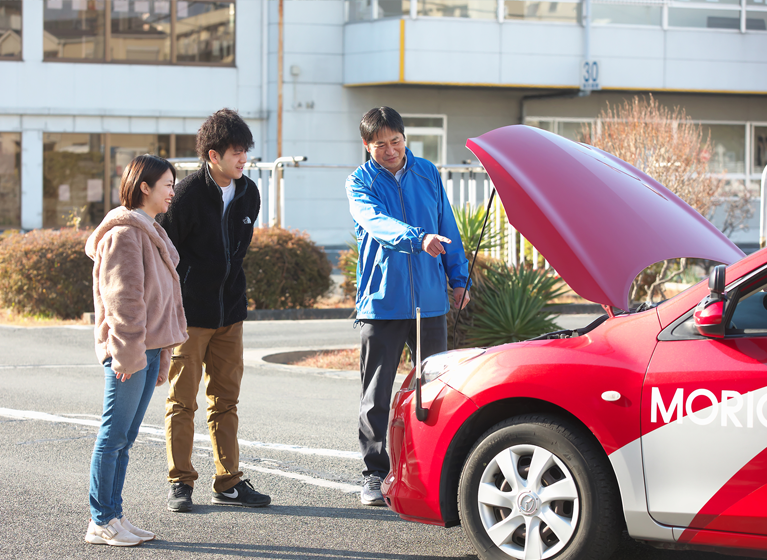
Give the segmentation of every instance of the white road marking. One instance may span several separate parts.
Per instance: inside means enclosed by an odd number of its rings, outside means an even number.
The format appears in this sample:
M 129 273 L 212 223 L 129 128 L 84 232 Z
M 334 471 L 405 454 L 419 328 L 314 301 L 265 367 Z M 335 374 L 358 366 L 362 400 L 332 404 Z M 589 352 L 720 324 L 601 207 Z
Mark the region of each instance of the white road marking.
M 309 455 L 360 460 L 362 455 L 358 452 L 353 452 L 338 450 L 318 448 L 312 448 L 295 445 L 244 440 L 239 439 L 240 446 L 268 449 Z M 24 411 L 4 408 L 0 408 L 0 416 L 12 418 L 84 425 L 100 428 L 101 421 L 54 415 L 42 412 L 32 411 Z M 142 433 L 157 436 L 165 436 L 165 429 L 142 425 L 139 431 Z M 194 441 L 209 442 L 209 434 L 194 434 Z
M 361 487 L 349 484 L 341 483 L 314 478 L 309 476 L 295 473 L 291 473 L 241 462 L 239 468 L 253 470 L 261 473 L 277 475 L 293 479 L 310 484 L 323 487 L 340 490 L 349 493 L 360 493 Z
M 288 478 L 316 486 L 338 490 L 348 493 L 360 493 L 360 487 L 354 485 L 330 481 L 296 473 L 292 473 L 241 462 L 240 468 Z M 307 455 L 318 455 L 342 458 L 361 459 L 361 453 L 348 452 L 337 450 L 308 448 L 300 446 L 239 440 L 241 446 L 248 446 L 300 453 Z M 4 408 L 0 408 L 0 416 L 18 419 L 33 420 L 84 425 L 99 428 L 101 421 L 55 415 L 34 411 L 23 411 Z M 157 428 L 141 425 L 140 433 L 158 436 L 165 436 L 164 429 Z M 209 442 L 209 435 L 195 434 L 194 440 Z M 165 442 L 164 438 L 147 438 L 155 441 Z M 196 444 L 197 449 L 213 450 Z
M 42 364 L 38 365 L 1 365 L 0 370 L 5 369 L 54 369 L 77 368 L 96 368 L 103 369 L 103 365 L 95 364 L 78 365 L 76 364 L 59 365 L 51 364 Z

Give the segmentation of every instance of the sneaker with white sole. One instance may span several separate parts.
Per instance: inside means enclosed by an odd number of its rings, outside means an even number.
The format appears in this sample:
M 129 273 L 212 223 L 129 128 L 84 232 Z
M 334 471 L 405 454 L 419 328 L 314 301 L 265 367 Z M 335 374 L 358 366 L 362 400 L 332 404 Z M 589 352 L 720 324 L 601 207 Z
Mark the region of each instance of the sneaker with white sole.
M 134 535 L 142 539 L 143 542 L 151 541 L 151 540 L 155 539 L 155 534 L 149 531 L 144 530 L 136 527 L 129 522 L 124 515 L 119 521 L 123 528 L 124 528 Z
M 382 478 L 376 475 L 369 475 L 365 477 L 363 486 L 360 495 L 362 504 L 369 506 L 382 506 L 386 505 L 381 491 Z
M 232 505 L 248 507 L 263 507 L 271 504 L 271 499 L 268 495 L 262 494 L 256 491 L 248 479 L 241 481 L 233 487 L 225 492 L 213 492 L 212 503 L 222 505 Z
M 143 540 L 129 531 L 121 525 L 118 519 L 114 518 L 106 525 L 98 525 L 91 519 L 85 538 L 86 542 L 93 544 L 104 544 L 112 546 L 119 546 L 123 547 L 140 545 Z

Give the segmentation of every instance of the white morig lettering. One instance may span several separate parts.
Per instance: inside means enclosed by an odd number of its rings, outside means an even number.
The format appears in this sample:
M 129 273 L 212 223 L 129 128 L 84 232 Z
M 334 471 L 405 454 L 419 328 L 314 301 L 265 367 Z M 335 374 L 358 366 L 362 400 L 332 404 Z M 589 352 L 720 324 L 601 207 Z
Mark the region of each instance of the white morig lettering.
M 754 393 L 750 392 L 745 395 L 733 390 L 721 390 L 721 400 L 711 391 L 707 389 L 697 389 L 689 393 L 685 398 L 684 389 L 680 388 L 676 389 L 668 405 L 664 401 L 658 387 L 651 387 L 651 423 L 658 423 L 658 415 L 660 415 L 662 423 L 667 424 L 673 421 L 683 423 L 683 411 L 693 423 L 700 425 L 707 425 L 716 421 L 718 416 L 722 427 L 730 426 L 740 428 L 744 427 L 737 414 L 745 408 L 745 427 L 754 428 L 755 418 L 761 426 L 767 427 L 767 394 L 762 395 L 759 400 L 755 402 Z M 703 399 L 709 402 L 703 407 L 694 412 L 694 403 L 695 399 Z

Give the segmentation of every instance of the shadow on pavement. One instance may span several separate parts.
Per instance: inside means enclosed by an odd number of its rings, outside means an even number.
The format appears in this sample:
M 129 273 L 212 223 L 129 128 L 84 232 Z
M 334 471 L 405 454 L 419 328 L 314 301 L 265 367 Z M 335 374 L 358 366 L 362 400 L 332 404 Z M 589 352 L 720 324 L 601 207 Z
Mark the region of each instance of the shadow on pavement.
M 378 552 L 368 552 L 322 548 L 297 547 L 266 545 L 236 544 L 208 543 L 199 542 L 193 543 L 177 543 L 166 541 L 151 541 L 141 546 L 171 552 L 186 552 L 190 557 L 212 555 L 224 555 L 266 558 L 278 560 L 294 560 L 298 558 L 338 558 L 348 560 L 378 560 L 382 559 L 393 560 L 476 560 L 477 556 L 469 555 L 452 557 L 397 554 Z

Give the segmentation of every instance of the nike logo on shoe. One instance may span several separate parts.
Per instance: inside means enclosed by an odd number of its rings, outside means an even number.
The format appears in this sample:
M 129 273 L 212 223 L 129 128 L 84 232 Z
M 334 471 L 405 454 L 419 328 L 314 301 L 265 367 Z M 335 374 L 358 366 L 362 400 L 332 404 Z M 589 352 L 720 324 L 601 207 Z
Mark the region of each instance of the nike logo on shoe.
M 227 498 L 234 499 L 238 497 L 238 491 L 235 489 L 237 488 L 233 488 L 232 487 L 231 492 L 221 492 L 221 494 Z

